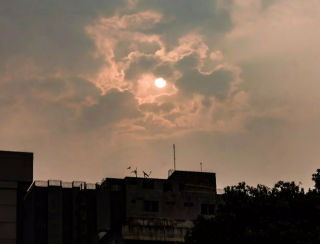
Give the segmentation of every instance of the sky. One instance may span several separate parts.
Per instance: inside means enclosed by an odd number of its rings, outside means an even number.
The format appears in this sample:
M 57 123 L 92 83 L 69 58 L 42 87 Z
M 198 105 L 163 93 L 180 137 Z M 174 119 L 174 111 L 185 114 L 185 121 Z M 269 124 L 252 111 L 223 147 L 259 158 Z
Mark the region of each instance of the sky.
M 203 171 L 216 173 L 218 189 L 244 181 L 250 185 L 262 184 L 273 186 L 278 180 L 301 182 L 305 188 L 314 187 L 310 177 L 320 166 L 320 113 L 319 108 L 320 64 L 320 0 L 200 0 L 96 0 L 57 0 L 53 1 L 33 0 L 1 0 L 0 8 L 0 150 L 34 152 L 34 180 L 58 179 L 65 181 L 81 180 L 89 182 L 100 182 L 103 178 L 135 176 L 127 167 L 138 168 L 138 176 L 142 176 L 142 170 L 152 172 L 151 177 L 166 178 L 169 170 L 173 168 L 173 144 L 176 144 L 176 164 L 178 170 L 200 171 L 200 161 L 203 166 Z M 156 78 L 163 78 L 167 82 L 165 88 L 157 88 L 154 83 Z

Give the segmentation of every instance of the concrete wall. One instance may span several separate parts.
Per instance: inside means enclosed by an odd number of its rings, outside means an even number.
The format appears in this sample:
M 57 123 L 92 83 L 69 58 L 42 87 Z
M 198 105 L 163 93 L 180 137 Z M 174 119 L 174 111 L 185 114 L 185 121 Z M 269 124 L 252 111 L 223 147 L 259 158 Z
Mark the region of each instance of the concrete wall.
M 17 190 L 18 186 L 17 182 L 6 182 L 0 181 L 0 243 L 16 243 L 16 234 L 17 230 L 16 226 L 17 218 Z
M 0 243 L 14 243 L 21 244 L 23 240 L 22 238 L 23 232 L 23 198 L 33 180 L 33 154 L 31 153 L 0 151 Z
M 59 244 L 63 242 L 63 219 L 62 198 L 62 190 L 61 181 L 53 182 L 49 181 L 48 192 L 48 244 Z
M 98 200 L 98 225 L 101 232 L 106 229 L 105 235 L 99 243 L 139 243 L 184 242 L 186 231 L 193 227 L 193 222 L 200 214 L 204 214 L 208 217 L 213 217 L 207 213 L 202 213 L 202 205 L 206 206 L 212 210 L 216 204 L 216 179 L 214 173 L 189 172 L 180 171 L 174 173 L 167 179 L 158 179 L 126 177 L 124 180 L 120 179 L 106 179 L 99 190 L 100 194 L 100 198 L 105 200 L 103 204 Z M 156 209 L 152 209 L 146 207 L 146 203 L 155 202 Z M 116 211 L 122 208 L 122 201 L 126 202 L 123 212 Z M 119 188 L 124 181 L 124 189 Z M 124 220 L 123 218 L 123 213 L 125 214 Z M 122 195 L 124 192 L 124 199 Z M 119 229 L 119 222 L 121 225 Z
M 209 204 L 215 206 L 216 202 L 215 179 L 214 174 L 208 174 L 204 175 L 205 179 L 202 183 L 197 173 L 195 179 L 189 178 L 190 174 L 180 174 L 177 178 L 166 180 L 161 179 L 125 178 L 126 188 L 126 212 L 127 220 L 122 227 L 122 233 L 124 240 L 130 241 L 134 240 L 141 241 L 184 242 L 184 238 L 187 231 L 194 226 L 192 220 L 197 218 L 201 214 L 201 208 L 202 204 Z M 158 211 L 152 212 L 146 211 L 145 206 L 145 201 L 151 201 L 158 202 Z M 207 215 L 206 216 L 211 217 L 214 215 Z
M 24 238 L 23 244 L 30 244 L 37 243 L 35 240 L 35 221 L 36 205 L 35 207 L 36 199 L 36 195 L 35 191 L 31 191 L 28 195 L 27 199 L 24 202 L 24 222 L 27 223 L 24 227 L 23 232 L 23 240 Z
M 23 181 L 32 183 L 33 179 L 33 153 L 13 152 L 4 151 L 0 151 L 0 180 L 5 181 Z
M 91 244 L 93 233 L 96 234 L 96 201 L 95 190 L 93 186 L 88 190 L 80 191 L 80 185 L 84 182 L 75 182 L 71 183 L 52 180 L 47 181 L 35 182 L 30 188 L 24 200 L 25 204 L 26 222 L 26 226 L 24 236 L 25 241 L 24 244 L 51 244 L 81 244 L 79 243 Z M 79 225 L 79 217 L 81 214 L 79 207 L 79 196 L 81 191 L 82 194 L 85 192 L 84 196 L 90 198 L 88 201 L 88 209 L 89 207 L 88 216 L 87 221 L 80 223 L 85 225 Z M 85 228 L 88 230 L 90 236 L 84 239 L 79 236 Z
M 181 184 L 179 181 L 156 179 L 130 178 L 129 177 L 125 179 L 126 185 L 126 213 L 127 217 L 140 217 L 149 218 L 147 217 L 157 218 L 180 219 L 191 220 L 196 219 L 199 214 L 201 214 L 201 204 L 215 204 L 215 193 L 212 189 L 192 187 L 191 188 L 185 187 L 181 190 Z M 159 204 L 159 212 L 149 212 L 145 211 L 144 206 L 145 201 L 157 201 Z M 145 181 L 153 182 L 154 189 L 144 189 L 143 184 Z M 172 184 L 172 191 L 164 191 L 164 184 Z M 186 203 L 190 203 L 194 206 L 185 206 Z M 137 181 L 137 185 L 132 184 L 134 180 Z
M 181 183 L 186 184 L 197 185 L 201 185 L 216 188 L 216 175 L 215 173 L 203 172 L 182 171 L 181 171 L 174 171 L 167 180 L 175 180 L 180 182 Z

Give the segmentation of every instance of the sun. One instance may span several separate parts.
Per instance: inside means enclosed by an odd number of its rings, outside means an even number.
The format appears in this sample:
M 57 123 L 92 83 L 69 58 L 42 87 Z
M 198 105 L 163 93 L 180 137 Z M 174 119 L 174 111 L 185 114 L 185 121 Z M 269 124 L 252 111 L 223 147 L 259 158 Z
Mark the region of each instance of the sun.
M 157 78 L 155 81 L 155 85 L 159 88 L 163 88 L 166 84 L 166 81 L 162 78 Z

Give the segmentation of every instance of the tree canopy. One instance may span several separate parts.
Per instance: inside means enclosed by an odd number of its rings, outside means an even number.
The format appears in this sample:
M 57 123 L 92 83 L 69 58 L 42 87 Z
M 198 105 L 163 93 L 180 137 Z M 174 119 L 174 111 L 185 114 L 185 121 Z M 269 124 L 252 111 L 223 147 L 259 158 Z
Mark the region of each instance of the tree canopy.
M 247 243 L 268 244 L 273 243 L 280 244 L 284 244 L 288 243 L 293 244 L 298 243 L 309 244 L 320 243 L 320 169 L 318 169 L 316 174 L 312 174 L 312 179 L 315 183 L 315 188 L 305 192 L 300 183 L 279 181 L 272 188 L 262 185 L 255 187 L 248 186 L 245 182 L 240 183 L 236 186 L 226 187 L 223 196 L 224 204 L 218 207 L 215 217 L 211 219 L 207 219 L 201 216 L 195 221 L 195 226 L 192 231 L 188 232 L 185 238 L 187 243 L 211 244 L 212 243 L 224 244 Z

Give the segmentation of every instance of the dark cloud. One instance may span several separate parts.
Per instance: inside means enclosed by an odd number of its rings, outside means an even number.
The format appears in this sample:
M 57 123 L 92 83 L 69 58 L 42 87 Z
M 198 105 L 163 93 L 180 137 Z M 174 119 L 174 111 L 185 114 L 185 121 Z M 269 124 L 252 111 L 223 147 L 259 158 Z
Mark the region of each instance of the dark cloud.
M 182 59 L 177 62 L 176 66 L 179 70 L 184 71 L 191 70 L 189 69 L 194 69 L 198 67 L 200 63 L 200 58 L 198 53 L 193 53 L 191 54 L 186 56 Z
M 137 57 L 136 60 L 130 62 L 130 65 L 128 69 L 126 70 L 125 71 L 125 79 L 130 80 L 135 80 L 142 76 L 144 73 L 148 73 L 152 71 L 156 65 L 160 63 L 161 62 L 160 59 L 157 58 L 153 56 L 149 56 L 144 55 Z
M 206 97 L 202 100 L 201 104 L 205 107 L 210 107 L 212 104 L 209 98 L 207 97 Z
M 114 54 L 114 58 L 116 62 L 117 62 L 126 57 L 132 52 L 139 50 L 139 52 L 146 55 L 153 54 L 161 48 L 158 42 L 154 41 L 155 42 L 143 42 L 128 40 L 122 40 L 118 42 L 116 46 L 113 50 Z
M 163 116 L 163 118 L 171 122 L 173 122 L 178 118 L 182 116 L 183 116 L 183 114 L 178 112 L 174 113 L 173 113 Z
M 234 74 L 230 71 L 222 69 L 211 72 L 211 74 L 203 74 L 196 70 L 189 70 L 185 72 L 181 78 L 176 81 L 176 86 L 184 92 L 191 93 L 196 93 L 201 94 L 205 96 L 213 96 L 221 100 L 226 99 L 230 89 L 232 83 L 234 79 Z
M 279 133 L 284 127 L 288 125 L 286 121 L 283 119 L 273 117 L 269 116 L 258 116 L 254 117 L 248 117 L 244 125 L 246 129 L 247 130 L 256 135 L 262 134 L 269 133 L 276 137 L 281 136 Z M 274 129 L 277 128 L 277 130 Z
M 260 0 L 261 2 L 261 6 L 262 10 L 264 10 L 268 8 L 277 2 L 282 1 L 280 0 Z
M 114 14 L 115 9 L 126 5 L 126 0 L 118 0 L 98 1 L 94 3 L 84 0 L 71 0 L 67 2 L 62 0 L 52 1 L 31 0 L 27 2 L 20 0 L 16 1 L 2 0 L 0 10 L 0 27 L 1 31 L 0 46 L 0 64 L 13 57 L 24 57 L 31 58 L 47 72 L 55 72 L 62 70 L 66 72 L 79 74 L 84 72 L 88 73 L 96 71 L 101 65 L 103 60 L 95 58 L 91 55 L 95 49 L 95 45 L 89 38 L 85 32 L 84 27 L 89 24 L 100 15 L 105 16 L 109 16 Z
M 69 84 L 72 91 L 72 97 L 71 99 L 75 102 L 81 102 L 87 98 L 88 97 L 95 99 L 99 97 L 100 97 L 101 93 L 101 89 L 100 89 L 95 85 L 91 82 L 79 77 L 76 77 L 69 80 Z
M 168 113 L 173 109 L 175 105 L 173 103 L 167 102 L 165 103 L 160 104 L 156 103 L 144 103 L 139 106 L 140 110 L 150 112 L 157 114 L 162 113 Z
M 162 62 L 161 64 L 156 67 L 155 68 L 153 72 L 156 77 L 161 77 L 168 81 L 172 78 L 175 70 L 171 62 Z
M 39 80 L 38 84 L 33 84 L 35 85 L 35 89 L 39 90 L 39 92 L 43 92 L 50 93 L 54 95 L 58 96 L 64 93 L 67 89 L 67 85 L 65 80 L 60 78 L 51 78 L 40 81 Z
M 229 10 L 225 8 L 219 8 L 218 4 L 218 0 L 203 0 L 200 2 L 192 0 L 177 0 L 173 1 L 169 0 L 164 0 L 160 1 L 156 0 L 142 0 L 137 5 L 137 9 L 147 11 L 145 10 L 151 9 L 161 13 L 164 15 L 161 23 L 159 23 L 153 28 L 147 31 L 147 33 L 160 34 L 168 50 L 169 50 L 178 44 L 178 39 L 185 34 L 195 30 L 200 32 L 201 34 L 214 33 L 223 33 L 230 30 L 233 26 Z
M 110 90 L 104 95 L 99 98 L 98 104 L 93 105 L 89 107 L 84 108 L 82 112 L 81 118 L 79 120 L 81 130 L 95 130 L 102 127 L 118 122 L 124 119 L 135 119 L 143 116 L 143 114 L 137 109 L 138 105 L 138 101 L 131 92 L 126 90 L 122 92 L 115 88 Z

